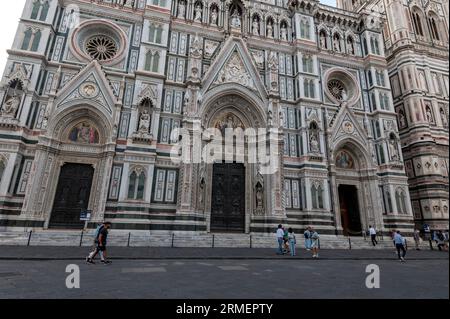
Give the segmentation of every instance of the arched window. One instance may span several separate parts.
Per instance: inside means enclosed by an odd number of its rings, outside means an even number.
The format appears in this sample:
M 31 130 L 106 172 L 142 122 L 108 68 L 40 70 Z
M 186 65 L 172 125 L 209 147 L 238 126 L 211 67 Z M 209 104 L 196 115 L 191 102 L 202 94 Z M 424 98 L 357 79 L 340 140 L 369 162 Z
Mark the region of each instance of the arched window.
M 438 26 L 438 18 L 433 16 L 434 15 L 430 15 L 430 16 L 428 19 L 431 31 L 431 33 L 433 40 L 440 40 L 440 38 Z
M 300 37 L 305 39 L 309 39 L 310 37 L 310 27 L 309 20 L 307 19 L 302 19 L 300 23 Z
M 41 6 L 41 4 L 40 0 L 37 0 L 33 3 L 32 10 L 30 18 L 34 20 L 37 19 Z
M 34 52 L 38 51 L 39 46 L 41 38 L 41 31 L 39 30 L 35 32 L 31 48 L 29 49 Z
M 315 87 L 314 80 L 312 79 L 304 79 L 304 96 L 308 98 L 315 98 Z
M 153 72 L 157 73 L 159 69 L 159 67 L 160 57 L 159 52 L 157 52 L 153 55 L 152 72 Z
M 304 55 L 302 59 L 303 71 L 303 72 L 310 73 L 314 73 L 313 60 L 313 58 L 312 57 L 308 55 Z
M 144 199 L 144 195 L 146 178 L 145 172 L 141 170 L 133 170 L 129 177 L 128 198 L 128 199 L 137 200 L 142 200 Z
M 373 37 L 371 37 L 370 40 L 372 53 L 377 54 L 375 55 L 380 55 L 380 53 L 379 42 L 377 38 Z
M 146 53 L 145 64 L 144 69 L 147 71 L 151 71 L 152 61 L 152 53 L 153 52 L 149 51 Z
M 387 202 L 388 206 L 388 212 L 391 213 L 393 212 L 392 201 L 391 195 L 389 191 L 386 191 Z
M 403 214 L 407 214 L 406 198 L 406 194 L 404 190 L 400 188 L 398 188 L 396 192 L 396 201 L 397 209 L 398 213 Z
M 162 34 L 163 30 L 161 26 L 159 25 L 152 24 L 150 25 L 149 34 L 149 41 L 151 42 L 160 44 L 162 41 Z
M 48 1 L 45 1 L 43 5 L 42 4 L 42 9 L 41 11 L 39 20 L 44 21 L 46 20 L 50 6 Z
M 412 14 L 413 19 L 414 29 L 417 35 L 422 36 L 424 36 L 422 25 L 422 22 L 420 14 L 416 9 Z
M 33 34 L 32 30 L 30 28 L 25 31 L 23 40 L 21 48 L 23 50 L 28 50 L 30 46 L 31 39 Z

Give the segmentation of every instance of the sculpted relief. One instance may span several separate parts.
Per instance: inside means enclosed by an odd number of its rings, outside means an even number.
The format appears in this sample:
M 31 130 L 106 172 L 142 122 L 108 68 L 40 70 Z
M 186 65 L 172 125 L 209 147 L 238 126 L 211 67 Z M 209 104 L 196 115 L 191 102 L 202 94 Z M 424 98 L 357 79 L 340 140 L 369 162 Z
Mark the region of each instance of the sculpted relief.
M 239 56 L 237 52 L 235 52 L 220 72 L 214 84 L 219 84 L 228 83 L 232 82 L 237 83 L 249 88 L 254 89 L 255 85 L 253 80 L 250 75 L 247 71 L 243 62 Z

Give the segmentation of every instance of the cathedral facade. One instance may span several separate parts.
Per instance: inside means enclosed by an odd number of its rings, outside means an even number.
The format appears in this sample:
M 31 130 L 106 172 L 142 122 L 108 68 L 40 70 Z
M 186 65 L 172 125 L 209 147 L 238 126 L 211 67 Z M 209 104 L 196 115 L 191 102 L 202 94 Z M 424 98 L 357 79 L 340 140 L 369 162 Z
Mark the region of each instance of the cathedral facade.
M 36 229 L 89 229 L 105 220 L 113 222 L 115 229 L 169 232 L 195 232 L 271 233 L 279 222 L 299 232 L 311 224 L 322 234 L 359 235 L 371 224 L 381 231 L 397 229 L 410 233 L 415 225 L 402 146 L 408 157 L 416 150 L 400 142 L 403 135 L 422 134 L 402 126 L 400 133 L 396 113 L 400 99 L 392 94 L 390 79 L 396 76 L 386 52 L 391 52 L 383 35 L 385 19 L 382 13 L 328 7 L 315 0 L 241 0 L 27 0 L 12 49 L 0 84 L 0 227 L 5 230 Z M 438 105 L 443 101 L 431 99 L 436 126 L 426 128 L 442 136 Z M 426 111 L 419 118 L 426 120 Z
M 448 1 L 437 0 L 423 1 L 345 1 L 338 1 L 339 7 L 356 12 L 366 11 L 377 12 L 387 18 L 383 30 L 389 75 L 391 81 L 394 106 L 397 115 L 405 167 L 408 177 L 414 217 L 418 227 L 428 224 L 433 229 L 448 229 L 449 211 L 449 182 L 448 178 L 449 166 L 449 141 L 448 137 L 449 127 L 449 50 L 448 34 L 449 8 Z

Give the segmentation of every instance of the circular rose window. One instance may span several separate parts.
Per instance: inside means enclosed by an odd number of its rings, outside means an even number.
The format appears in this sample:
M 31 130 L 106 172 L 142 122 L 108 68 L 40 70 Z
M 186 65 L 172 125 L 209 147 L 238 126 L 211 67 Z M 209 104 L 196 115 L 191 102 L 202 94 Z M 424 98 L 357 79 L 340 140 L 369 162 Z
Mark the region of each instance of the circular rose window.
M 358 82 L 353 74 L 344 69 L 340 68 L 333 68 L 325 71 L 324 77 L 326 85 L 324 90 L 328 98 L 333 102 L 337 104 L 346 103 L 350 106 L 356 104 L 360 97 L 360 91 Z
M 345 95 L 344 90 L 345 92 L 345 85 L 339 80 L 335 79 L 328 81 L 328 88 L 330 92 L 337 100 L 342 101 L 343 99 L 343 95 Z
M 87 41 L 85 47 L 86 52 L 94 59 L 99 61 L 103 61 L 113 59 L 116 55 L 118 50 L 117 45 L 112 39 L 106 36 L 94 36 Z
M 118 62 L 124 57 L 126 50 L 127 37 L 125 33 L 120 27 L 113 23 L 105 20 L 91 20 L 81 23 L 79 27 L 75 29 L 72 36 L 70 49 L 74 56 L 83 61 L 97 60 L 103 64 L 113 64 Z

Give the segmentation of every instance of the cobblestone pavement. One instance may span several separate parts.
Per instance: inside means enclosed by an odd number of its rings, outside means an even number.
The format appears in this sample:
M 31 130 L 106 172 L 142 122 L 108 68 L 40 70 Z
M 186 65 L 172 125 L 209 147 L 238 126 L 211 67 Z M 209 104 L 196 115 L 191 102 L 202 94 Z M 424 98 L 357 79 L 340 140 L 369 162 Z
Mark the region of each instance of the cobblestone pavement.
M 444 259 L 410 260 L 403 264 L 394 259 L 366 260 L 294 260 L 288 261 L 276 259 L 268 260 L 206 260 L 185 260 L 181 259 L 157 260 L 114 260 L 111 265 L 89 265 L 79 260 L 0 260 L 0 298 L 128 298 L 160 299 L 169 298 L 193 299 L 238 298 L 274 299 L 322 298 L 449 298 L 449 262 Z M 80 267 L 80 289 L 66 289 L 66 267 L 69 263 Z M 366 266 L 373 263 L 380 267 L 380 289 L 368 289 L 365 285 L 367 275 Z

